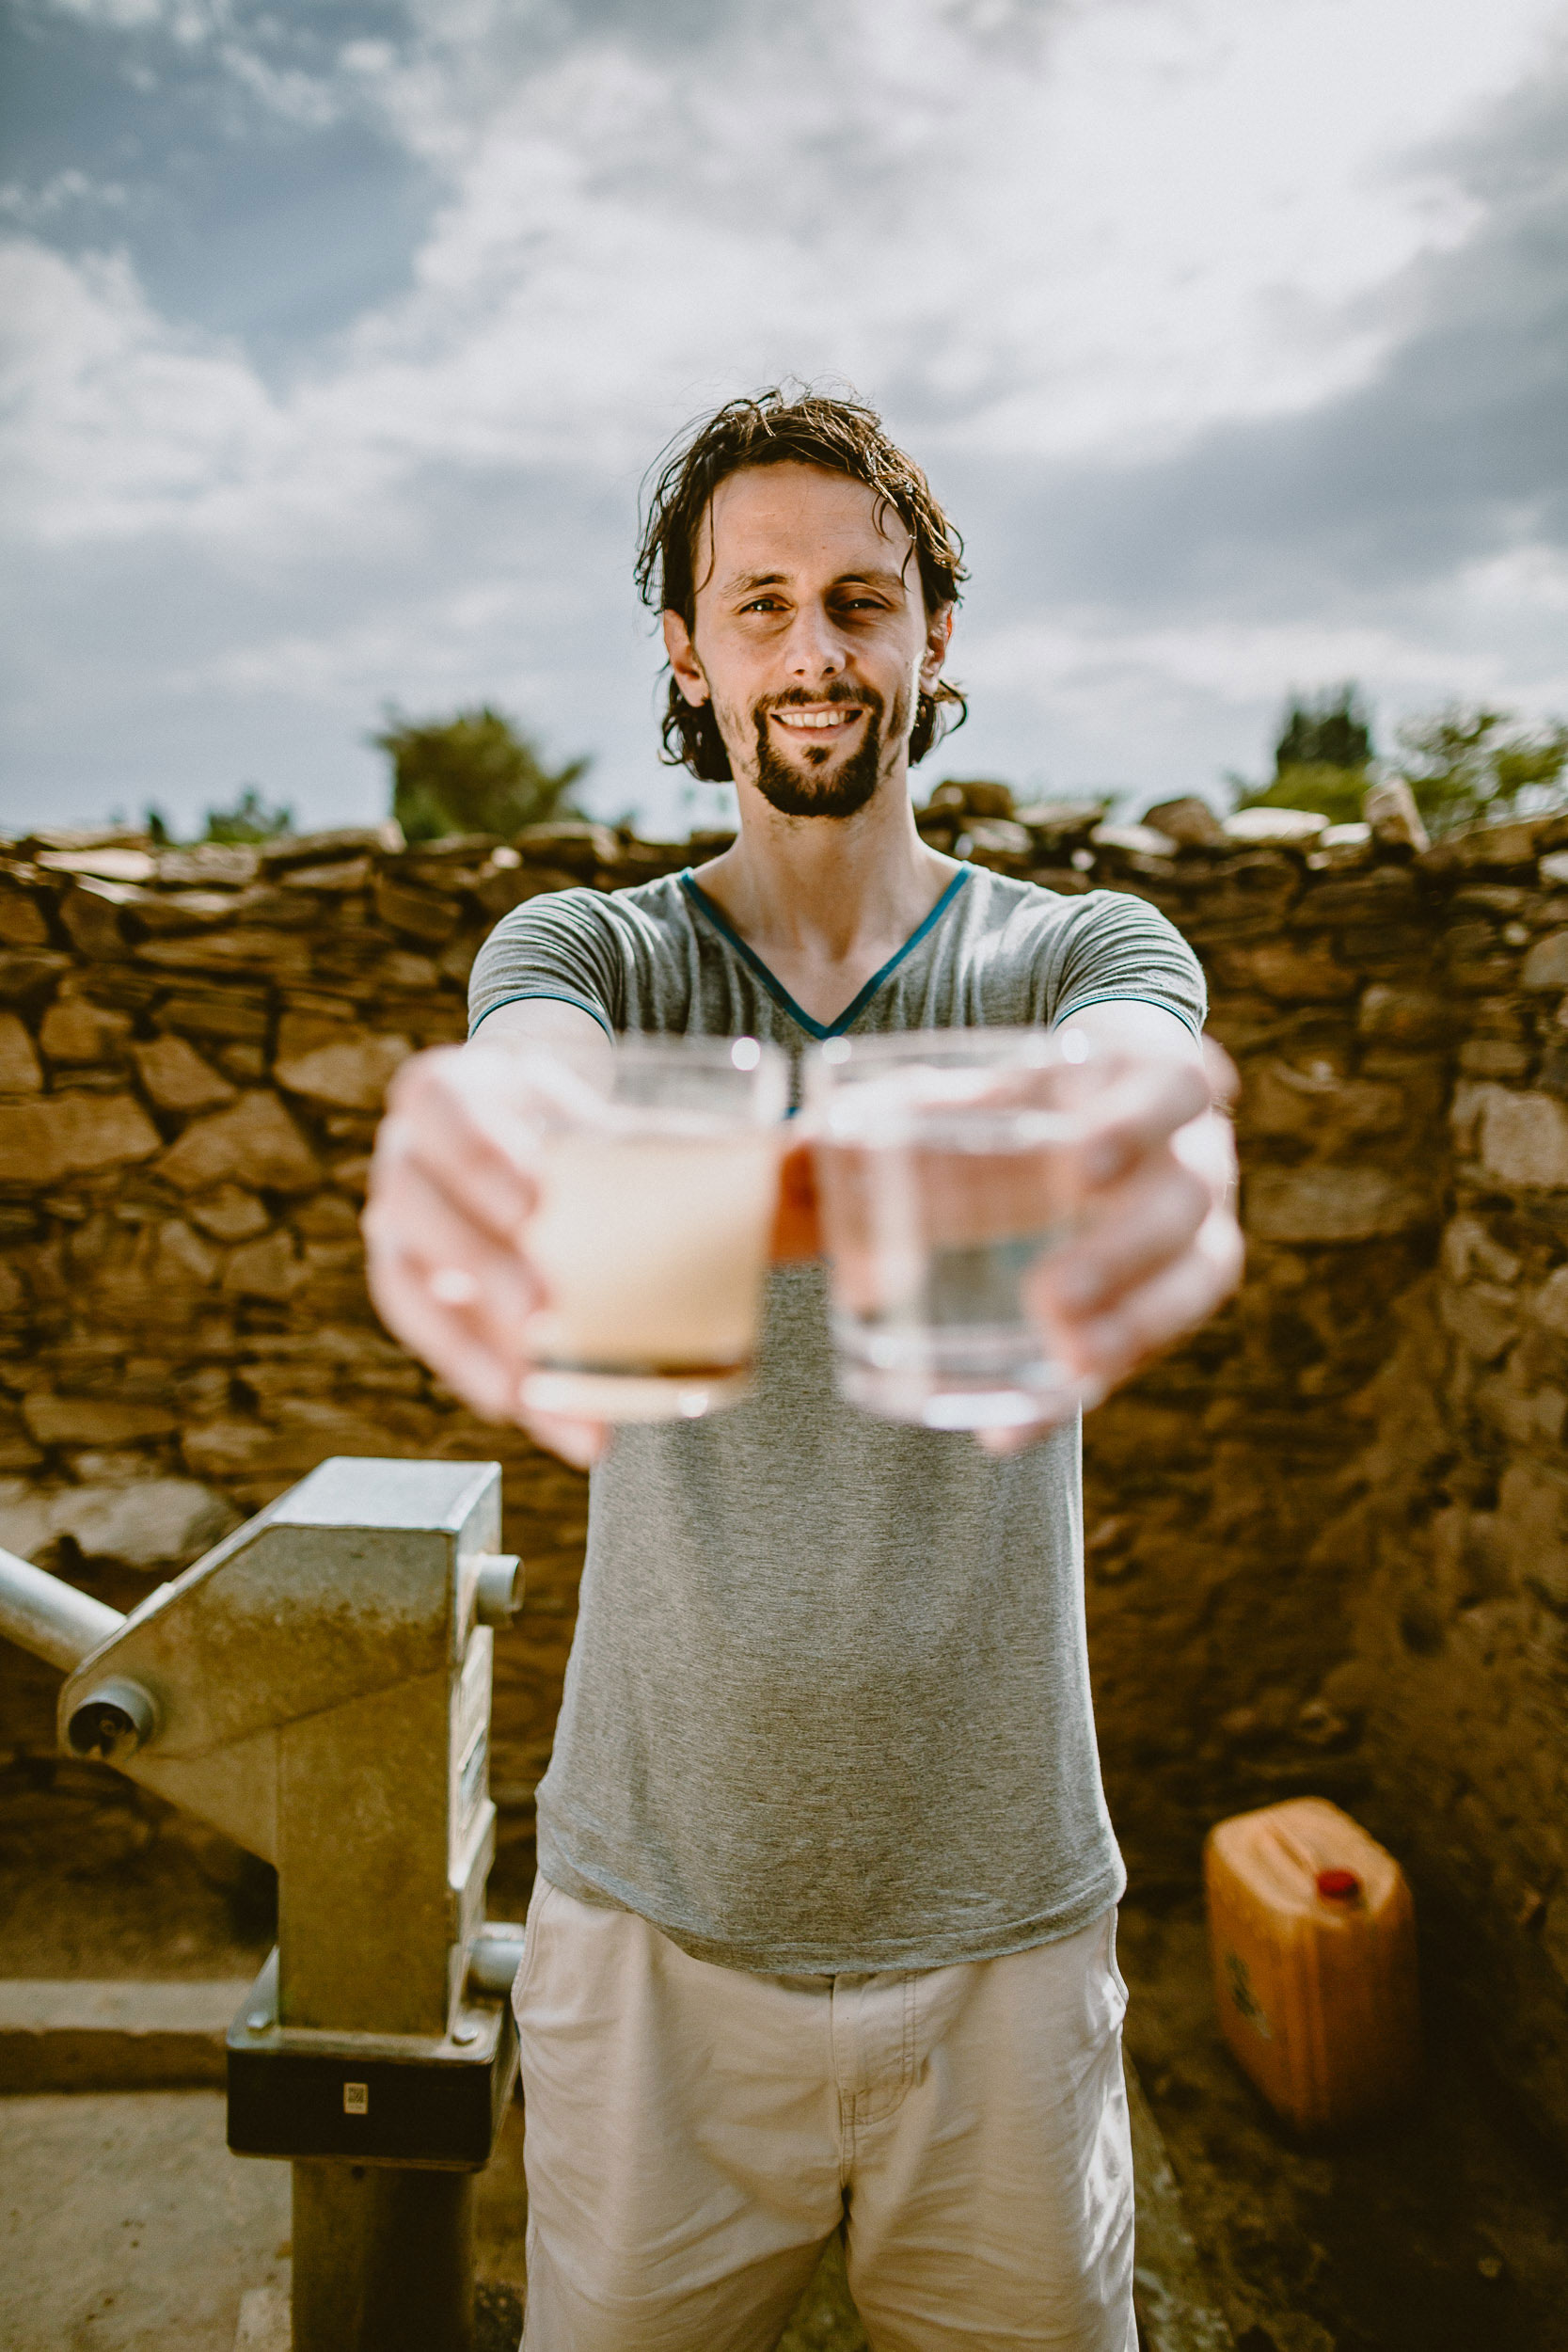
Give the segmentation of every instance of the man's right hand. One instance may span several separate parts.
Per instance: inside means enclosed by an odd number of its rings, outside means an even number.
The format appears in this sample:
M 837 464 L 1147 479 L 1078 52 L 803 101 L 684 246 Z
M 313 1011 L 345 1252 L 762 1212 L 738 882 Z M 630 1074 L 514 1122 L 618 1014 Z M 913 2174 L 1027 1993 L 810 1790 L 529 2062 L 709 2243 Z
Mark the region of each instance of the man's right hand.
M 530 1168 L 534 1136 L 526 1117 L 534 1083 L 515 1052 L 470 1046 L 436 1048 L 411 1058 L 394 1080 L 373 1150 L 363 1225 L 371 1295 L 387 1327 L 483 1419 L 520 1424 L 541 1444 L 578 1468 L 587 1468 L 602 1451 L 609 1431 L 603 1422 L 532 1413 L 521 1405 L 521 1386 L 530 1364 L 527 1329 L 544 1296 L 527 1255 L 527 1230 L 538 1195 Z

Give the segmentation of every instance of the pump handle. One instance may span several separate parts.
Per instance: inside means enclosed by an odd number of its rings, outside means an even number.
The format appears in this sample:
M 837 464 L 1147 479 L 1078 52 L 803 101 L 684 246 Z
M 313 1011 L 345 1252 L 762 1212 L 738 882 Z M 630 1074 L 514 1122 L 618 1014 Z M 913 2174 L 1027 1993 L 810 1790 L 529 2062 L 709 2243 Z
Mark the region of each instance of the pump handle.
M 6 1549 L 0 1549 L 0 1635 L 68 1673 L 109 1640 L 124 1622 L 123 1614 Z

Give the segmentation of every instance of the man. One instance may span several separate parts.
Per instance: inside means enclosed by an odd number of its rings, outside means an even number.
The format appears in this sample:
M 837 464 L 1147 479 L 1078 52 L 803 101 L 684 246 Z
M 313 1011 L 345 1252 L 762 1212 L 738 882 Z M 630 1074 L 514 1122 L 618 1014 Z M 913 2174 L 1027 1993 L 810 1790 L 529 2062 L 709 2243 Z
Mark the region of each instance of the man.
M 531 2188 L 527 2352 L 744 2352 L 772 2344 L 841 2219 L 852 2288 L 876 2352 L 1033 2345 L 1132 2352 L 1132 2193 L 1113 1929 L 1124 1879 L 1100 1790 L 1084 1648 L 1078 1420 L 975 1440 L 879 1422 L 835 1399 L 804 1154 L 792 1166 L 754 1398 L 705 1422 L 621 1429 L 527 1419 L 540 1440 L 594 1470 L 587 1568 L 554 1757 L 538 1795 L 540 1871 L 517 1989 Z M 907 775 L 958 697 L 942 676 L 961 576 L 957 541 L 920 472 L 858 404 L 773 392 L 721 409 L 672 458 L 653 497 L 639 580 L 661 613 L 672 678 L 665 740 L 700 776 L 735 780 L 739 838 L 699 871 L 612 896 L 576 890 L 530 901 L 501 922 L 474 968 L 475 1045 L 421 1057 L 401 1074 L 378 1146 L 367 1224 L 373 1291 L 387 1321 L 482 1413 L 514 1420 L 537 1290 L 528 1268 L 527 1050 L 649 1030 L 768 1036 L 796 1053 L 842 1031 L 1066 1021 L 1118 1060 L 1083 1159 L 1091 1205 L 1075 1240 L 1037 1270 L 1033 1301 L 1093 1396 L 1211 1311 L 1239 1276 L 1229 1142 L 1202 1058 L 1202 978 L 1180 935 L 1141 900 L 1101 892 L 1068 898 L 942 857 L 915 832 Z

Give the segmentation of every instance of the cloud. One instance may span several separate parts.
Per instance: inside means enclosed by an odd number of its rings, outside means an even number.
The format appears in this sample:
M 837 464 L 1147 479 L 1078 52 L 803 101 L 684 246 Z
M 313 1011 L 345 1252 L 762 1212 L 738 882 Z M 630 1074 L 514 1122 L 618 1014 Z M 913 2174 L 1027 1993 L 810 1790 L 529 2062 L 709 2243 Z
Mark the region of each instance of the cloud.
M 387 694 L 416 705 L 503 689 L 568 749 L 600 742 L 610 797 L 657 793 L 647 714 L 653 667 L 625 580 L 638 475 L 693 410 L 784 372 L 848 377 L 881 402 L 960 514 L 976 563 L 960 658 L 980 696 L 959 765 L 1201 783 L 1260 730 L 1285 679 L 1357 671 L 1396 701 L 1445 683 L 1551 697 L 1563 675 L 1538 615 L 1561 582 L 1561 61 L 1545 0 L 1282 0 L 1264 16 L 1231 0 L 806 0 L 787 17 L 756 4 L 420 0 L 404 33 L 360 10 L 326 50 L 317 23 L 182 0 L 52 0 L 103 36 L 198 51 L 310 153 L 368 124 L 437 191 L 401 290 L 269 355 L 150 295 L 135 240 L 85 254 L 54 246 L 39 201 L 3 252 L 11 544 L 25 567 L 37 672 L 12 753 L 25 778 L 154 770 L 232 738 L 295 770 L 325 808 L 376 788 L 357 738 Z M 95 645 L 91 691 L 34 629 L 43 609 L 66 641 Z

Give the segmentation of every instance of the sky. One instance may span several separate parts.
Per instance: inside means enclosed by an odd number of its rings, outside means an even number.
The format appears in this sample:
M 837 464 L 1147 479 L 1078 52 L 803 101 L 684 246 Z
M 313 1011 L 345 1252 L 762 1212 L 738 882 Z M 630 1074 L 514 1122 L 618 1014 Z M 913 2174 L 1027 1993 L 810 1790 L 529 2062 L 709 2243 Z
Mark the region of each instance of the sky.
M 723 398 L 786 376 L 858 389 L 920 460 L 964 535 L 972 572 L 949 668 L 971 694 L 972 720 L 918 773 L 1002 776 L 1024 798 L 1110 792 L 1125 810 L 1267 770 L 1285 694 L 1358 678 L 1389 750 L 1400 720 L 1456 697 L 1568 716 L 1568 0 L 0 0 L 0 831 L 161 809 L 185 833 L 251 783 L 306 827 L 371 821 L 388 806 L 383 713 L 438 718 L 485 699 L 514 714 L 553 760 L 588 753 L 593 811 L 677 833 L 734 807 L 657 761 L 661 649 L 629 580 L 641 479 L 671 435 Z

